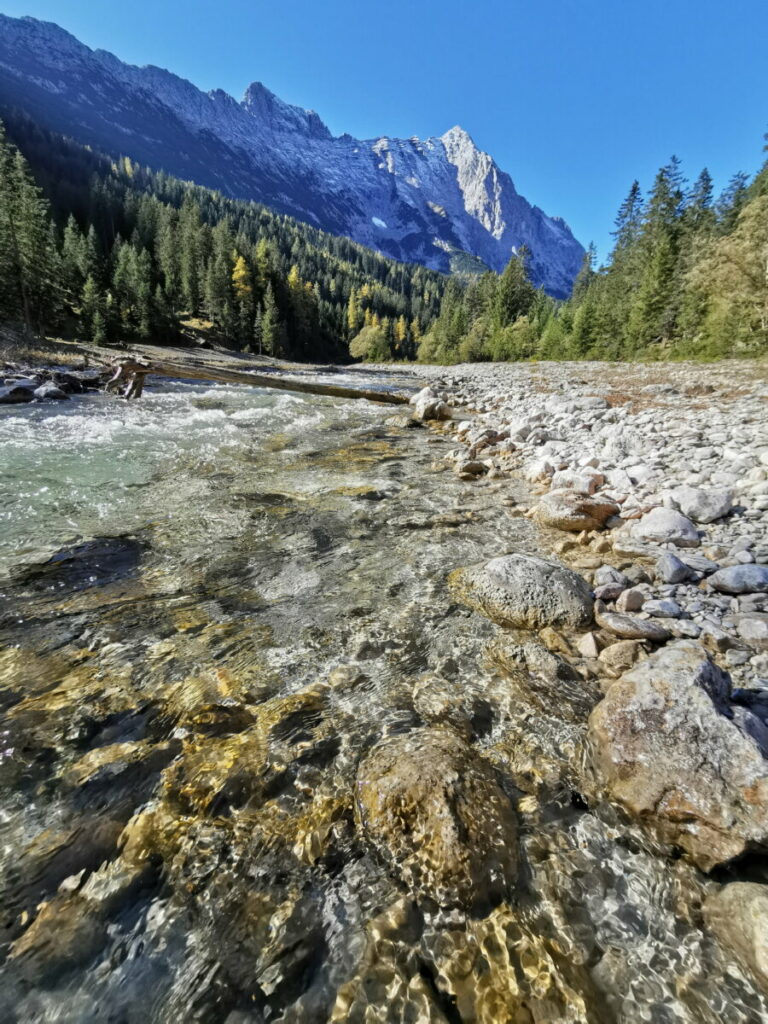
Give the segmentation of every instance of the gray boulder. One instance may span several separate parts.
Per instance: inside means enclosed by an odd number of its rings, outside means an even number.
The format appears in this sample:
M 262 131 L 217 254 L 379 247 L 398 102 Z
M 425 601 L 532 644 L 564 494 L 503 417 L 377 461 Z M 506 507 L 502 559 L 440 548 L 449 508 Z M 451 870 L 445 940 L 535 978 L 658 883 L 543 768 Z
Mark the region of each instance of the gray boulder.
M 768 591 L 768 566 L 747 563 L 731 566 L 719 570 L 709 577 L 709 583 L 716 590 L 730 594 L 763 593 Z
M 448 579 L 451 590 L 460 601 L 502 626 L 530 629 L 540 629 L 546 626 L 580 627 L 591 623 L 593 602 L 590 588 L 581 576 L 552 562 L 533 556 L 518 554 L 512 554 L 493 559 L 483 565 L 455 570 Z
M 70 395 L 53 383 L 45 383 L 34 390 L 34 397 L 40 400 L 68 400 Z
M 410 398 L 410 403 L 413 407 L 413 416 L 417 421 L 440 420 L 451 419 L 451 409 L 444 400 L 429 387 L 426 387 Z
M 694 547 L 700 545 L 700 538 L 695 526 L 689 519 L 676 510 L 660 507 L 656 507 L 642 517 L 632 528 L 632 536 L 639 539 L 659 543 L 671 543 L 679 547 Z
M 686 486 L 673 490 L 672 498 L 684 516 L 699 524 L 708 524 L 727 515 L 733 506 L 733 496 L 731 491 L 723 489 L 700 489 Z
M 659 557 L 656 563 L 655 569 L 657 578 L 663 583 L 672 584 L 680 583 L 688 579 L 692 574 L 692 570 L 673 554 L 669 552 L 666 552 Z
M 652 830 L 662 841 L 682 848 L 700 869 L 707 871 L 751 849 L 768 846 L 768 764 L 755 743 L 726 714 L 731 679 L 713 664 L 699 643 L 684 640 L 664 648 L 629 671 L 609 687 L 605 697 L 589 717 L 590 756 L 599 793 L 618 804 Z
M 657 643 L 662 643 L 671 637 L 671 633 L 660 624 L 631 615 L 620 612 L 608 612 L 602 602 L 596 601 L 594 608 L 595 621 L 602 628 L 620 639 L 635 640 L 647 640 Z
M 0 388 L 0 404 L 15 404 L 29 402 L 34 399 L 34 392 L 31 387 L 13 384 Z

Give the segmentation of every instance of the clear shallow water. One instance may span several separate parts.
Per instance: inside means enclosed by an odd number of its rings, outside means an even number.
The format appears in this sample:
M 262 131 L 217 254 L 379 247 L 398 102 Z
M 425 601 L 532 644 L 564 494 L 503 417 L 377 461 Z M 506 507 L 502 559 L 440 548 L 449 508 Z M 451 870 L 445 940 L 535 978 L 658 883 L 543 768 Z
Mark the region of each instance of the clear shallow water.
M 578 752 L 587 693 L 555 700 L 509 667 L 518 641 L 452 603 L 445 584 L 449 570 L 512 549 L 537 550 L 531 524 L 509 516 L 493 484 L 467 485 L 433 468 L 447 442 L 385 422 L 394 410 L 366 403 L 174 384 L 131 405 L 100 397 L 0 412 L 0 703 L 0 853 L 4 896 L 0 1000 L 16 1021 L 283 1021 L 598 1022 L 754 1021 L 766 1012 L 762 999 L 701 926 L 700 904 L 708 883 L 684 864 L 657 857 L 640 834 L 585 809 L 578 797 Z M 357 765 L 382 737 L 406 735 L 418 746 L 421 730 L 438 722 L 456 728 L 495 768 L 502 787 L 518 808 L 522 865 L 514 893 L 482 911 L 440 907 L 397 877 L 366 839 L 355 803 Z

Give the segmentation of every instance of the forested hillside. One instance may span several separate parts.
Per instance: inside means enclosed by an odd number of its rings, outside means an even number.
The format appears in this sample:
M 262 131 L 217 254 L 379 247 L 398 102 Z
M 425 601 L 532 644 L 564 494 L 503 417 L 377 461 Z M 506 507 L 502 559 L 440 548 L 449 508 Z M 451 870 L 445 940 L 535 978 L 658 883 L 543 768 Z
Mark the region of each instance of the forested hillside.
M 216 192 L 140 167 L 126 158 L 112 159 L 42 129 L 20 115 L 7 118 L 7 133 L 0 124 L 0 320 L 22 322 L 30 332 L 68 330 L 99 344 L 139 341 L 168 342 L 178 341 L 181 322 L 205 321 L 222 340 L 235 347 L 298 359 L 330 360 L 348 357 L 348 341 L 367 325 L 383 340 L 382 358 L 413 358 L 420 337 L 437 313 L 446 279 L 437 272 L 393 261 L 347 239 L 336 237 L 250 202 L 230 200 Z
M 768 350 L 768 163 L 750 183 L 745 175 L 737 173 L 721 196 L 715 200 L 710 174 L 704 169 L 691 187 L 685 180 L 675 158 L 657 173 L 651 192 L 645 198 L 636 180 L 616 217 L 613 249 L 605 266 L 596 267 L 594 247 L 590 247 L 569 301 L 559 304 L 531 286 L 525 271 L 526 252 L 519 253 L 500 276 L 485 274 L 464 287 L 453 281 L 448 284 L 438 319 L 419 347 L 420 360 L 446 362 L 481 360 L 557 359 L 710 358 L 759 354 Z

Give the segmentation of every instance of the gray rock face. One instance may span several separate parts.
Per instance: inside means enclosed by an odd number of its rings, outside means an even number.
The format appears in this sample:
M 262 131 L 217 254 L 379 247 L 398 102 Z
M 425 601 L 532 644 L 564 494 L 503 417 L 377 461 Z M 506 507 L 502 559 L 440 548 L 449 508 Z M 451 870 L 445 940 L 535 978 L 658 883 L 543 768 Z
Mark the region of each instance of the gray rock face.
M 678 506 L 683 515 L 697 523 L 706 524 L 713 522 L 727 515 L 733 504 L 733 496 L 731 491 L 722 489 L 700 489 L 686 486 L 675 489 L 672 493 L 673 499 Z
M 730 594 L 768 593 L 768 565 L 740 564 L 721 569 L 709 577 L 709 582 L 716 590 Z
M 435 138 L 357 140 L 348 135 L 334 137 L 315 112 L 285 103 L 257 81 L 248 87 L 241 103 L 219 89 L 207 93 L 164 69 L 127 65 L 109 53 L 91 50 L 58 26 L 28 18 L 0 17 L 0 84 L 5 102 L 35 114 L 35 120 L 105 151 L 125 154 L 145 164 L 223 191 L 226 195 L 256 200 L 334 234 L 344 235 L 393 257 L 448 271 L 456 257 L 467 252 L 499 272 L 516 249 L 525 244 L 533 255 L 530 267 L 534 281 L 555 296 L 567 297 L 585 252 L 561 217 L 549 217 L 517 192 L 511 178 L 458 126 Z
M 359 767 L 357 782 L 357 810 L 364 834 L 408 888 L 444 907 L 491 908 L 507 895 L 517 876 L 517 824 L 513 806 L 499 785 L 491 766 L 475 753 L 459 735 L 445 728 L 429 727 L 383 740 L 368 754 Z
M 589 733 L 592 762 L 601 792 L 647 825 L 664 841 L 681 847 L 700 868 L 706 871 L 737 856 L 752 847 L 763 847 L 768 841 L 768 764 L 753 740 L 723 713 L 730 690 L 730 679 L 712 664 L 703 648 L 694 641 L 681 641 L 665 648 L 620 677 L 590 716 Z
M 480 566 L 460 569 L 451 574 L 450 587 L 458 599 L 502 626 L 532 629 L 554 626 L 576 627 L 588 625 L 592 618 L 593 603 L 590 588 L 581 576 L 552 562 L 537 557 L 520 554 L 513 554 L 496 558 Z
M 534 519 L 542 525 L 569 532 L 579 532 L 586 530 L 600 529 L 608 517 L 619 512 L 619 507 L 609 499 L 589 496 L 568 490 L 551 491 L 541 499 L 534 510 Z
M 704 914 L 707 925 L 718 937 L 725 947 L 733 952 L 741 963 L 754 973 L 760 983 L 768 986 L 768 887 L 756 883 L 744 882 L 734 882 L 726 885 L 706 900 Z
M 632 529 L 632 535 L 638 539 L 661 543 L 666 543 L 670 542 L 679 547 L 697 547 L 700 543 L 700 538 L 694 524 L 686 517 L 676 510 L 658 507 L 653 509 L 641 518 Z

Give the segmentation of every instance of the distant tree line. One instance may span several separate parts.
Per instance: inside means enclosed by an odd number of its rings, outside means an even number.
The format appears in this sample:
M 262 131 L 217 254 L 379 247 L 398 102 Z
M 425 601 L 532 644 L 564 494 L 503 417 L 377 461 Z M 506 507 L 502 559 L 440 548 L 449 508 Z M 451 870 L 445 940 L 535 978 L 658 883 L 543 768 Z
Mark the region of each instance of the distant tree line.
M 328 360 L 348 357 L 349 343 L 365 328 L 373 328 L 380 339 L 379 359 L 414 358 L 421 338 L 439 310 L 446 278 L 423 267 L 399 263 L 347 239 L 333 236 L 251 202 L 232 200 L 221 194 L 136 165 L 126 156 L 116 161 L 40 128 L 22 115 L 8 117 L 8 134 L 0 121 L 0 319 L 19 322 L 35 334 L 67 329 L 99 345 L 143 340 L 169 344 L 179 338 L 183 323 L 212 331 L 231 346 L 296 359 Z
M 659 170 L 650 193 L 645 197 L 635 180 L 616 217 L 613 249 L 605 266 L 596 267 L 594 246 L 590 246 L 568 302 L 558 303 L 532 287 L 526 274 L 526 251 L 515 254 L 501 276 L 487 273 L 464 285 L 453 279 L 446 287 L 439 315 L 419 345 L 419 359 L 434 362 L 485 360 L 555 359 L 712 358 L 758 354 L 768 350 L 768 163 L 750 183 L 746 175 L 737 173 L 717 200 L 710 175 L 705 168 L 690 188 L 684 179 L 677 158 Z

